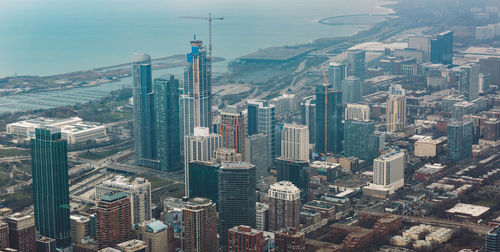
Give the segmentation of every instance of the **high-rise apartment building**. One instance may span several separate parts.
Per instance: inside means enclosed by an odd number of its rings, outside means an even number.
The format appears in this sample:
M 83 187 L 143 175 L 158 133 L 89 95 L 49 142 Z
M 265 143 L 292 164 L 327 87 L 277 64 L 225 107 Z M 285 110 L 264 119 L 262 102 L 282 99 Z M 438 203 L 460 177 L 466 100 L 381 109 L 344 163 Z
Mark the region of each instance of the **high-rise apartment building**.
M 458 162 L 468 158 L 472 156 L 473 132 L 473 125 L 472 121 L 452 121 L 448 123 L 447 134 L 448 141 L 447 148 L 447 159 L 453 162 Z
M 316 125 L 315 127 L 316 119 L 316 97 L 314 96 L 310 96 L 303 98 L 303 99 L 300 105 L 301 107 L 301 124 L 304 125 L 308 126 L 309 130 L 309 143 L 314 144 L 315 142 L 315 133 Z
M 175 79 L 172 74 L 169 79 L 154 79 L 154 100 L 155 108 L 156 130 L 156 142 L 157 158 L 159 162 L 159 169 L 163 171 L 170 171 L 177 170 L 182 168 L 181 161 L 181 156 L 179 122 L 179 80 Z
M 100 199 L 104 195 L 113 192 L 117 191 L 124 192 L 129 199 L 131 206 L 131 224 L 138 224 L 144 221 L 148 221 L 152 218 L 151 205 L 151 184 L 148 180 L 139 177 L 130 182 L 128 177 L 118 175 L 113 178 L 109 180 L 105 181 L 96 187 L 96 199 Z
M 309 162 L 305 161 L 289 160 L 279 158 L 275 160 L 275 164 L 277 173 L 277 181 L 289 181 L 300 189 L 301 193 L 301 202 L 306 204 L 309 200 L 309 191 L 310 173 L 310 169 Z
M 241 162 L 243 163 L 222 163 L 219 172 L 219 217 L 221 241 L 223 245 L 227 244 L 227 233 L 228 229 L 238 225 L 244 225 L 252 227 L 255 227 L 256 223 L 256 170 L 254 165 Z
M 281 181 L 271 185 L 268 192 L 269 204 L 269 224 L 270 230 L 274 231 L 289 227 L 296 228 L 300 228 L 300 210 L 301 206 L 300 195 L 300 189 L 288 181 Z
M 139 165 L 149 167 L 156 167 L 157 165 L 156 137 L 154 95 L 152 82 L 151 59 L 149 55 L 145 54 L 134 54 L 133 65 L 133 108 L 134 138 L 135 162 Z
M 346 59 L 348 72 L 348 76 L 352 75 L 358 77 L 363 77 L 366 73 L 365 67 L 366 56 L 366 52 L 362 50 L 348 50 L 347 52 Z
M 248 226 L 241 225 L 230 228 L 228 231 L 228 252 L 252 251 L 257 252 L 263 252 L 264 246 L 264 240 L 263 231 L 261 230 L 254 229 Z
M 183 226 L 182 230 L 183 234 L 182 249 L 187 252 L 208 251 L 218 251 L 217 226 L 217 216 L 215 203 L 208 199 L 200 198 L 193 198 L 188 201 L 183 210 L 182 216 L 183 220 L 182 224 Z
M 405 154 L 402 152 L 393 151 L 375 159 L 373 165 L 373 184 L 391 188 L 391 192 L 404 186 L 404 175 L 406 164 Z
M 269 205 L 265 203 L 256 202 L 256 229 L 266 231 L 270 230 L 269 229 Z
M 239 162 L 243 161 L 240 153 L 237 153 L 235 149 L 223 148 L 217 148 L 214 152 L 214 156 L 212 160 L 213 161 L 218 163 L 227 162 Z
M 271 153 L 271 158 L 274 158 L 276 156 L 275 151 L 275 139 L 276 117 L 276 108 L 274 104 L 270 104 L 266 101 L 258 100 L 247 100 L 247 118 L 248 124 L 247 126 L 248 136 L 256 134 L 261 133 L 268 136 L 268 148 Z
M 131 218 L 131 205 L 130 200 L 125 192 L 111 192 L 103 195 L 99 201 L 98 200 L 96 211 L 97 237 L 97 244 L 100 249 L 107 247 L 114 247 L 119 243 L 124 242 L 132 238 L 133 234 Z
M 281 133 L 281 159 L 308 161 L 309 159 L 309 132 L 308 127 L 303 125 L 289 124 L 285 124 Z
M 476 63 L 471 63 L 461 66 L 460 68 L 458 85 L 459 87 L 460 94 L 464 95 L 465 99 L 469 101 L 477 99 L 479 96 L 479 65 Z
M 181 94 L 179 97 L 179 118 L 180 116 L 179 123 L 180 137 L 181 153 L 183 157 L 185 151 L 184 149 L 185 145 L 184 141 L 186 136 L 194 134 L 194 120 L 193 116 L 194 116 L 193 110 L 194 98 L 187 95 Z M 184 91 L 179 91 L 182 92 Z
M 347 104 L 345 111 L 345 120 L 370 121 L 370 108 L 368 105 L 360 104 Z
M 255 165 L 256 167 L 256 175 L 258 179 L 268 176 L 268 169 L 272 166 L 272 162 L 271 153 L 269 150 L 268 140 L 269 136 L 260 133 L 258 134 L 251 135 L 246 138 L 245 147 L 245 161 Z
M 7 217 L 4 221 L 8 224 L 9 230 L 9 247 L 15 249 L 20 252 L 30 252 L 35 251 L 36 242 L 35 241 L 35 220 L 33 216 L 17 213 Z
M 34 214 L 36 227 L 42 236 L 56 239 L 58 248 L 66 248 L 71 245 L 70 230 L 70 217 L 69 196 L 67 150 L 67 141 L 61 138 L 61 133 L 54 130 L 37 128 L 35 131 L 35 138 L 31 138 L 31 155 L 33 186 Z
M 214 156 L 214 151 L 221 147 L 222 141 L 222 136 L 218 134 L 210 133 L 208 127 L 198 127 L 194 129 L 194 134 L 192 135 L 185 136 L 184 145 L 184 152 L 185 180 L 185 191 L 186 197 L 189 197 L 189 173 L 189 166 L 190 162 L 195 161 L 199 161 L 206 162 L 211 160 Z
M 189 197 L 194 198 L 207 198 L 213 201 L 214 203 L 218 203 L 218 196 L 219 170 L 220 164 L 211 162 L 197 161 L 192 161 L 189 165 Z
M 0 221 L 0 249 L 9 248 L 9 228 L 7 223 L 3 221 Z
M 82 243 L 82 239 L 89 236 L 90 223 L 90 219 L 88 217 L 79 215 L 70 215 L 71 226 L 70 231 L 71 239 L 72 243 L 77 244 L 78 244 Z
M 409 39 L 408 44 L 408 48 L 422 51 L 423 55 L 422 60 L 425 62 L 430 60 L 431 44 L 431 36 L 421 35 L 419 36 L 410 36 Z
M 275 247 L 276 251 L 297 252 L 301 252 L 306 250 L 305 241 L 305 233 L 301 232 L 295 228 L 286 228 L 279 231 L 274 232 L 275 238 Z
M 243 159 L 245 159 L 245 148 L 246 126 L 246 121 L 244 116 L 241 112 L 237 112 L 237 109 L 234 107 L 230 107 L 221 113 L 220 133 L 222 136 L 222 147 L 233 149 L 235 149 L 237 153 L 241 154 Z
M 372 163 L 373 159 L 376 157 L 378 152 L 376 142 L 376 138 L 374 132 L 374 123 L 371 121 L 364 121 L 346 120 L 344 127 L 344 155 L 358 158 L 366 161 Z
M 484 250 L 486 252 L 496 252 L 500 251 L 500 226 L 497 226 L 488 232 L 486 236 Z
M 406 97 L 402 95 L 389 95 L 389 98 L 387 99 L 386 116 L 386 124 L 387 132 L 398 132 L 403 131 L 406 127 L 407 118 L 406 115 Z
M 330 62 L 328 68 L 328 84 L 331 86 L 336 90 L 341 90 L 341 83 L 346 77 L 347 73 L 346 69 L 346 65 L 338 62 Z
M 175 248 L 174 231 L 172 226 L 168 226 L 160 220 L 153 220 L 144 222 L 136 226 L 136 235 L 138 239 L 146 243 L 147 246 L 145 252 L 175 252 Z
M 361 81 L 358 77 L 354 76 L 349 76 L 341 82 L 342 100 L 345 103 L 358 103 L 362 101 L 362 85 Z
M 315 129 L 316 139 L 315 144 L 317 153 L 340 153 L 342 149 L 342 140 L 343 136 L 342 129 L 342 113 L 343 109 L 342 100 L 342 92 L 330 88 L 323 85 L 318 85 L 316 88 L 316 124 L 315 122 L 316 130 Z

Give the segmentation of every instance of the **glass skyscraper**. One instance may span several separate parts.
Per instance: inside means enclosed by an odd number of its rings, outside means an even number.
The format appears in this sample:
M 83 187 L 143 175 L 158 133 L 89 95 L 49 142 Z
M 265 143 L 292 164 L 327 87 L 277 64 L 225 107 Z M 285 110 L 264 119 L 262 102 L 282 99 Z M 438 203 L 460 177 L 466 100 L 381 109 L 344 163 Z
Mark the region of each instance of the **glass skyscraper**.
M 273 159 L 276 155 L 275 149 L 276 141 L 275 137 L 276 125 L 276 108 L 274 104 L 270 104 L 266 101 L 256 100 L 247 100 L 247 116 L 248 120 L 247 131 L 248 136 L 261 133 L 268 136 L 268 142 L 270 154 Z
M 180 143 L 179 128 L 179 81 L 172 76 L 168 79 L 154 79 L 154 96 L 156 117 L 156 135 L 157 139 L 156 144 L 157 156 L 159 163 L 159 168 L 163 171 L 169 171 L 181 169 Z
M 362 101 L 362 86 L 361 81 L 358 77 L 352 76 L 347 77 L 349 78 L 344 79 L 341 83 L 342 99 L 344 103 L 358 103 Z
M 331 87 L 325 88 L 325 85 L 318 85 L 316 88 L 316 132 L 315 130 L 316 138 L 316 151 L 319 153 L 340 153 L 342 149 L 342 140 L 343 136 L 342 129 L 342 113 L 343 109 L 342 100 L 342 92 L 329 88 Z M 326 95 L 328 99 L 324 99 Z
M 220 164 L 210 162 L 194 161 L 189 163 L 189 197 L 194 198 L 198 197 L 211 199 L 214 202 L 218 204 L 219 182 L 219 170 Z
M 344 127 L 344 155 L 350 157 L 356 157 L 366 161 L 371 164 L 377 153 L 377 141 L 374 132 L 374 123 L 371 121 L 366 121 L 346 120 Z
M 277 181 L 290 181 L 301 190 L 301 199 L 302 203 L 307 203 L 309 200 L 309 193 L 310 171 L 309 161 L 299 161 L 289 160 L 278 158 L 275 163 L 277 175 Z
M 472 121 L 465 122 L 463 121 L 453 121 L 448 123 L 447 134 L 448 141 L 447 148 L 447 154 L 448 160 L 454 162 L 458 162 L 463 160 L 472 156 L 473 129 L 473 125 Z
M 336 90 L 340 90 L 341 88 L 341 83 L 346 77 L 346 65 L 341 63 L 335 62 L 331 62 L 329 63 L 328 72 L 328 80 L 330 85 Z
M 137 165 L 149 167 L 157 167 L 156 154 L 156 135 L 154 103 L 154 96 L 152 83 L 151 66 L 151 59 L 149 55 L 145 54 L 134 54 L 133 71 L 133 78 L 134 82 L 133 89 L 133 101 L 134 133 L 135 161 Z
M 439 63 L 447 65 L 452 64 L 453 56 L 453 31 L 446 31 L 437 35 L 436 38 L 431 40 L 431 44 L 430 61 L 433 63 Z
M 56 239 L 57 248 L 66 248 L 71 245 L 70 228 L 70 215 L 69 194 L 68 175 L 67 152 L 67 141 L 60 138 L 62 133 L 47 129 L 36 128 L 35 133 L 35 138 L 31 139 L 30 145 L 31 149 L 33 188 L 34 210 L 35 222 L 36 228 L 42 236 Z

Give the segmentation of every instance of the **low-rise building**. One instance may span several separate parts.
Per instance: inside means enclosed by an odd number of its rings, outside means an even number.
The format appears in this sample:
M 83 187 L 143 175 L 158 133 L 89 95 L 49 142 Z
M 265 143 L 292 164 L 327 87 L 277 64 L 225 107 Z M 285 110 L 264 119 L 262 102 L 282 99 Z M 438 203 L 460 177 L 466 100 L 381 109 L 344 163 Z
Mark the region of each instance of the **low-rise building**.
M 477 205 L 461 203 L 457 203 L 455 206 L 447 210 L 446 209 L 446 213 L 455 218 L 468 221 L 476 221 L 482 218 L 486 213 L 490 211 L 490 208 Z

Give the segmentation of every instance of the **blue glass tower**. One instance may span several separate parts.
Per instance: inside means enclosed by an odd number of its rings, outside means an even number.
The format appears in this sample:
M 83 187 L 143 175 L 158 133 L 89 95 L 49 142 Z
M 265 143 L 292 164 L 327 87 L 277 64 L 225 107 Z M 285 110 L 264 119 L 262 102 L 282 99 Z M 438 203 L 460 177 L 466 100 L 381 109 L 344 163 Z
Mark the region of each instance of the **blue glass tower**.
M 372 163 L 377 153 L 377 141 L 374 132 L 374 123 L 371 121 L 364 121 L 346 120 L 344 127 L 344 155 L 350 157 L 356 157 L 366 161 Z
M 456 163 L 472 156 L 473 130 L 473 126 L 472 121 L 465 122 L 461 121 L 453 121 L 448 123 L 447 134 L 448 141 L 447 150 L 447 156 L 448 160 Z
M 315 141 L 317 153 L 340 153 L 342 149 L 343 132 L 342 127 L 342 113 L 343 109 L 342 100 L 342 92 L 330 88 L 330 86 L 325 88 L 325 85 L 318 85 L 316 88 L 316 141 Z

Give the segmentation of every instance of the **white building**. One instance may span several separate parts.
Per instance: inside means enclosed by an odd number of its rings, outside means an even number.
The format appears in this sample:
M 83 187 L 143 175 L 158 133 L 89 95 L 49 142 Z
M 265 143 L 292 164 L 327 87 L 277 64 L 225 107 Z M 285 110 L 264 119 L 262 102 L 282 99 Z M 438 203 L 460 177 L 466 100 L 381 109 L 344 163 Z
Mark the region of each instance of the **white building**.
M 222 136 L 218 134 L 210 133 L 209 128 L 205 127 L 194 127 L 194 134 L 185 136 L 184 141 L 184 155 L 185 177 L 185 187 L 186 197 L 189 197 L 189 163 L 193 161 L 210 161 L 214 156 L 214 151 L 221 147 L 222 141 Z
M 104 182 L 100 185 L 96 186 L 96 201 L 100 200 L 101 196 L 110 192 L 115 191 L 121 191 L 126 193 L 130 200 L 131 204 L 131 212 L 132 224 L 138 224 L 144 221 L 148 221 L 152 218 L 151 205 L 151 183 L 143 178 L 136 178 L 132 181 L 130 181 L 130 178 L 118 175 L 113 178 Z
M 418 157 L 434 157 L 443 150 L 444 141 L 443 137 L 438 139 L 422 139 L 415 142 L 414 149 L 414 155 Z
M 347 106 L 345 110 L 345 120 L 369 121 L 370 119 L 370 108 L 368 105 L 360 104 L 347 104 Z
M 296 97 L 295 94 L 282 94 L 281 96 L 271 99 L 270 103 L 275 105 L 276 109 L 276 115 L 294 114 L 298 109 L 298 102 Z
M 303 125 L 289 124 L 285 124 L 281 133 L 281 158 L 291 160 L 309 161 L 309 132 L 308 127 Z
M 269 230 L 269 206 L 268 204 L 256 202 L 256 229 L 265 231 Z
M 419 50 L 423 51 L 423 60 L 424 62 L 429 60 L 430 58 L 431 44 L 431 36 L 428 36 L 423 35 L 419 36 L 410 36 L 409 39 L 408 44 L 408 48 Z
M 398 189 L 404 186 L 405 156 L 404 152 L 399 152 L 393 151 L 375 159 L 373 165 L 373 182 L 363 189 L 363 193 L 373 196 L 378 197 L 385 197 L 394 193 Z

